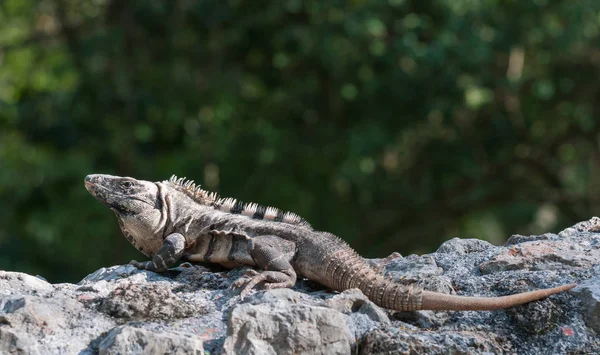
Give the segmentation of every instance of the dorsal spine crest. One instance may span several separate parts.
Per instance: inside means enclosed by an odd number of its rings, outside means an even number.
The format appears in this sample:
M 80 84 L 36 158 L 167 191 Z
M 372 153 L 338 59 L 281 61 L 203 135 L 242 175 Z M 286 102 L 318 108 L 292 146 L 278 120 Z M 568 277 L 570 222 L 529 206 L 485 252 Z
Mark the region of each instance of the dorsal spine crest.
M 238 214 L 254 219 L 286 223 L 302 226 L 310 228 L 310 224 L 302 218 L 296 214 L 291 212 L 286 212 L 270 206 L 265 207 L 261 206 L 256 203 L 244 203 L 233 198 L 220 198 L 216 192 L 210 192 L 203 189 L 192 180 L 188 180 L 184 177 L 178 179 L 174 174 L 170 179 L 163 182 L 183 192 L 198 203 L 212 207 L 217 210 L 227 213 Z

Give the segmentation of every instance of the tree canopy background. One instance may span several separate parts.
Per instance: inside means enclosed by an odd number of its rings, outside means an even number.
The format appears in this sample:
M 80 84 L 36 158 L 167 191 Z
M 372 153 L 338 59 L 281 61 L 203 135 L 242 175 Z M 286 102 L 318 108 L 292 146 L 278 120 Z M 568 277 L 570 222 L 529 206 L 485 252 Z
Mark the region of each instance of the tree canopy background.
M 434 251 L 441 242 L 455 236 L 480 238 L 501 244 L 509 235 L 552 232 L 600 213 L 600 1 L 401 0 L 365 1 L 117 0 L 5 0 L 0 3 L 0 268 L 42 275 L 52 281 L 76 281 L 97 268 L 144 258 L 121 235 L 113 214 L 87 194 L 82 181 L 88 173 L 109 173 L 158 181 L 176 175 L 190 177 L 223 195 L 295 211 L 317 228 L 338 234 L 367 257 L 383 257 L 395 250 L 404 254 Z

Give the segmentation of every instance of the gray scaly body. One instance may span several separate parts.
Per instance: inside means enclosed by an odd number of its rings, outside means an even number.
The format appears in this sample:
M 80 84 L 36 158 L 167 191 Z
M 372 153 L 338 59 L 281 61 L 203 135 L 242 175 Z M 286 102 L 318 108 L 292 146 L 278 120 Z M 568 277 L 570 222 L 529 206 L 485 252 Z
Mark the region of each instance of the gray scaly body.
M 270 207 L 265 208 L 252 203 L 245 204 L 229 198 L 223 199 L 196 186 L 193 182 L 173 177 L 169 181 L 151 182 L 131 178 L 97 174 L 85 177 L 85 186 L 94 197 L 114 211 L 123 233 L 132 245 L 153 260 L 144 262 L 133 262 L 137 267 L 161 272 L 181 261 L 217 263 L 229 268 L 246 265 L 256 267 L 235 283 L 242 291 L 242 297 L 259 283 L 266 288 L 292 287 L 299 275 L 339 291 L 354 288 L 360 289 L 370 300 L 382 307 L 403 311 L 426 309 L 449 310 L 490 310 L 510 307 L 540 299 L 576 286 L 568 285 L 500 297 L 465 297 L 426 291 L 417 285 L 406 285 L 392 282 L 372 268 L 351 248 L 339 238 L 330 233 L 316 231 L 299 216 Z

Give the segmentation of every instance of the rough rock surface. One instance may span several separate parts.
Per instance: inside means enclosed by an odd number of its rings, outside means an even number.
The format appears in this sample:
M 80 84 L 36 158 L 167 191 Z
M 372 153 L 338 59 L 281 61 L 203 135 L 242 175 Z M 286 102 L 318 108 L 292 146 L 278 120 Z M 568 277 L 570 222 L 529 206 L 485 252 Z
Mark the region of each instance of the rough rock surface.
M 289 301 L 295 298 L 294 291 L 287 289 L 269 291 L 278 299 L 273 302 L 269 302 L 254 304 L 240 304 L 233 308 L 228 320 L 228 335 L 224 344 L 223 353 L 230 354 L 350 354 L 351 336 L 342 313 L 330 308 L 305 305 Z
M 379 308 L 357 290 L 334 293 L 302 280 L 292 289 L 257 291 L 242 301 L 229 287 L 244 271 L 210 269 L 204 266 L 186 264 L 162 274 L 138 270 L 128 265 L 103 268 L 89 275 L 78 284 L 50 284 L 41 278 L 20 273 L 0 271 L 0 354 L 134 354 L 157 353 L 182 354 L 413 354 L 477 354 L 600 353 L 600 218 L 593 218 L 555 234 L 532 236 L 513 235 L 505 246 L 495 246 L 480 240 L 455 238 L 441 245 L 437 252 L 426 255 L 401 257 L 398 253 L 389 258 L 369 260 L 374 266 L 382 265 L 382 272 L 398 282 L 420 282 L 428 290 L 464 295 L 497 296 L 575 282 L 580 285 L 569 292 L 511 309 L 487 312 L 446 312 L 438 311 L 396 312 Z
M 112 329 L 103 339 L 98 345 L 99 355 L 139 354 L 175 354 L 204 355 L 203 345 L 201 340 L 196 337 L 190 337 L 184 333 L 179 334 L 168 332 L 154 332 L 132 326 L 124 325 Z

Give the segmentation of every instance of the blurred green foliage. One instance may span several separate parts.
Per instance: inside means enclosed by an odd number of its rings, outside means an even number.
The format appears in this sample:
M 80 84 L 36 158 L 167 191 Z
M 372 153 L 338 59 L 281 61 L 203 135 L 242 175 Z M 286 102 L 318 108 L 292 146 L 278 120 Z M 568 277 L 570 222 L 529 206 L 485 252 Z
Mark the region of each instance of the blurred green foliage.
M 96 268 L 143 258 L 121 235 L 112 213 L 89 196 L 82 184 L 87 173 L 109 173 L 159 181 L 173 174 L 193 178 L 223 195 L 295 211 L 320 229 L 337 233 L 368 257 L 431 251 L 452 236 L 483 238 L 499 244 L 512 233 L 544 233 L 599 214 L 600 50 L 600 1 L 567 1 L 433 0 L 344 1 L 138 0 L 5 0 L 0 3 L 0 268 L 40 274 L 54 281 L 76 281 Z

